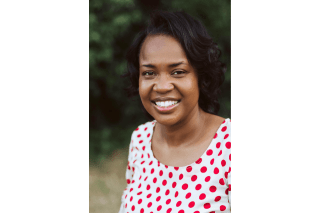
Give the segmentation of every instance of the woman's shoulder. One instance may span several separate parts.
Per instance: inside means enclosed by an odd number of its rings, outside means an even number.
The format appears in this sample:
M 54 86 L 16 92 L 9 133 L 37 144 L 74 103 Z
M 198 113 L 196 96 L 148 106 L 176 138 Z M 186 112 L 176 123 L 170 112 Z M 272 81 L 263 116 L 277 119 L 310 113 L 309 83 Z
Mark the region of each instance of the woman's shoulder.
M 132 136 L 131 138 L 133 142 L 138 141 L 140 143 L 141 143 L 146 140 L 151 139 L 151 136 L 153 132 L 153 127 L 156 121 L 150 121 L 140 125 L 133 131 Z

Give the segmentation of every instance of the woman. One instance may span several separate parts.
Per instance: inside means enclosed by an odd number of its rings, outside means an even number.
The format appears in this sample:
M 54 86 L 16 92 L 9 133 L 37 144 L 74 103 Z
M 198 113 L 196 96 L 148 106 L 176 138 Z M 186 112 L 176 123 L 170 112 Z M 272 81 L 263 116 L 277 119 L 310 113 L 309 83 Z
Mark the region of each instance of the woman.
M 128 70 L 127 75 L 130 79 L 132 84 L 129 89 L 130 95 L 139 95 L 144 108 L 153 121 L 141 125 L 133 132 L 131 140 L 126 175 L 128 185 L 123 194 L 119 213 L 130 212 L 154 212 L 179 213 L 230 212 L 231 198 L 231 152 L 230 119 L 225 119 L 216 115 L 219 109 L 217 98 L 219 90 L 224 78 L 224 66 L 218 59 L 220 54 L 216 44 L 212 40 L 201 23 L 184 12 L 158 12 L 152 15 L 150 25 L 139 35 L 127 52 Z

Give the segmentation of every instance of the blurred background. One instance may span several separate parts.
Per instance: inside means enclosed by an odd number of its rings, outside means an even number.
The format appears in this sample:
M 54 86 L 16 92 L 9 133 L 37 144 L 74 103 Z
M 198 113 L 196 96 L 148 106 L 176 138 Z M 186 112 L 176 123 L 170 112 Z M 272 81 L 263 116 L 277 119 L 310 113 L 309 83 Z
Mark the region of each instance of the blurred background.
M 170 11 L 177 11 L 182 10 L 201 21 L 222 51 L 221 59 L 227 66 L 226 78 L 222 88 L 220 116 L 227 118 L 231 118 L 230 98 L 231 80 L 230 62 L 231 58 L 231 40 L 230 36 L 231 22 L 231 0 L 192 0 L 188 1 L 176 0 L 89 0 L 89 7 L 89 90 L 89 109 L 90 133 L 89 144 L 90 166 L 89 191 L 90 213 L 113 213 L 119 211 L 121 194 L 126 186 L 125 174 L 129 144 L 132 131 L 139 125 L 147 121 L 138 102 L 138 97 L 131 99 L 127 99 L 124 89 L 129 84 L 129 80 L 120 77 L 126 70 L 125 52 L 137 34 L 147 23 L 150 12 L 154 9 L 160 9 Z

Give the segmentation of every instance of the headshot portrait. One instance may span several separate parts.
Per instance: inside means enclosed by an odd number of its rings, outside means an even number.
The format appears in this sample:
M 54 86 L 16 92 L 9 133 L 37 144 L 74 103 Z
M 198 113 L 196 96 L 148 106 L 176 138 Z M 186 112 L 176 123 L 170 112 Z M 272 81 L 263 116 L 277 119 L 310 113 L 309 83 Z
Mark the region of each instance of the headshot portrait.
M 142 0 L 140 3 L 135 2 L 131 5 L 140 9 L 141 18 L 137 18 L 138 14 L 117 17 L 111 22 L 115 25 L 122 21 L 123 29 L 116 31 L 110 30 L 111 24 L 105 26 L 99 22 L 99 11 L 102 15 L 103 3 L 90 13 L 90 40 L 90 185 L 90 209 L 94 212 L 167 212 L 195 212 L 231 212 L 231 125 L 230 102 L 230 13 L 230 4 L 216 2 L 210 6 L 217 6 L 215 16 L 207 9 L 204 1 L 198 5 L 194 3 L 185 8 L 179 0 L 170 4 L 161 2 L 157 6 L 153 5 L 146 6 Z M 105 40 L 102 28 L 113 35 Z M 194 8 L 201 8 L 205 12 L 201 13 Z M 223 17 L 226 21 L 218 20 Z

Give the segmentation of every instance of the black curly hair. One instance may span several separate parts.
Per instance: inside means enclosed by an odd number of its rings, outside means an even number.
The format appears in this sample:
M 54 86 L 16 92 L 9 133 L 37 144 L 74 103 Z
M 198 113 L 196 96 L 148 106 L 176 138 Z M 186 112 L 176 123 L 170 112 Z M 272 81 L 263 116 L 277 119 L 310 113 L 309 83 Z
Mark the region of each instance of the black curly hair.
M 200 21 L 195 19 L 186 13 L 184 12 L 176 12 L 156 11 L 151 14 L 151 18 L 148 26 L 140 32 L 128 50 L 126 55 L 127 65 L 127 72 L 122 77 L 130 77 L 131 85 L 126 89 L 128 97 L 135 96 L 139 94 L 138 90 L 139 86 L 139 55 L 142 44 L 148 35 L 166 35 L 174 37 L 182 46 L 190 63 L 197 73 L 198 77 L 198 83 L 200 92 L 199 97 L 199 107 L 204 111 L 213 114 L 217 114 L 220 108 L 220 105 L 218 101 L 218 95 L 221 93 L 220 88 L 224 80 L 224 74 L 226 70 L 226 65 L 219 60 L 220 54 L 217 44 L 213 41 Z M 154 119 L 144 108 L 141 103 L 142 108 L 150 120 Z

